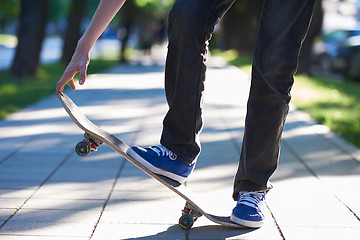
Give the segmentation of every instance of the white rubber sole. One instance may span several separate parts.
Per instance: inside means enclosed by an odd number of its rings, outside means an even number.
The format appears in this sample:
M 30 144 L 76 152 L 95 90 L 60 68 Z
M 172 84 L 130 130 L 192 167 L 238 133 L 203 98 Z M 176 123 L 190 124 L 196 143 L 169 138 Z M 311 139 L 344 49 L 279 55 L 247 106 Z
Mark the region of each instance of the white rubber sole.
M 231 221 L 237 224 L 250 228 L 259 228 L 263 225 L 263 221 L 256 222 L 252 221 L 244 220 L 236 217 L 232 215 L 231 214 L 230 219 Z
M 156 174 L 158 174 L 164 176 L 181 183 L 185 182 L 187 178 L 183 177 L 180 176 L 175 174 L 161 169 L 154 166 L 144 159 L 133 150 L 130 147 L 127 151 L 127 154 L 133 158 L 152 172 Z

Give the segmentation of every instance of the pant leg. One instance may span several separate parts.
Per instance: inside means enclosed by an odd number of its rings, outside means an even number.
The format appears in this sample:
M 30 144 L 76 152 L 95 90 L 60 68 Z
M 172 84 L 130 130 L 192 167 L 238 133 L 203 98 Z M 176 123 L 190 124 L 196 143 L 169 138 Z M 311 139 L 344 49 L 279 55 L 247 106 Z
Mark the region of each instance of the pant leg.
M 207 52 L 207 45 L 216 24 L 225 12 L 228 10 L 235 0 L 177 0 L 174 5 L 169 15 L 168 39 L 169 40 L 165 74 L 165 90 L 169 108 L 163 122 L 163 130 L 160 143 L 175 153 L 185 162 L 192 163 L 196 158 L 200 152 L 200 144 L 198 140 L 198 136 L 203 126 L 202 115 L 202 94 L 204 89 L 205 73 L 206 69 L 205 62 L 205 56 Z
M 272 187 L 268 180 L 277 167 L 281 137 L 285 120 L 288 112 L 288 105 L 291 97 L 290 92 L 293 82 L 293 75 L 296 71 L 299 52 L 301 47 L 302 42 L 306 34 L 311 17 L 315 0 L 266 0 L 263 8 L 258 35 L 254 50 L 254 58 L 253 62 L 251 86 L 247 109 L 247 114 L 245 124 L 245 130 L 238 170 L 234 182 L 234 199 L 236 199 L 237 193 L 243 191 L 252 191 L 267 190 Z

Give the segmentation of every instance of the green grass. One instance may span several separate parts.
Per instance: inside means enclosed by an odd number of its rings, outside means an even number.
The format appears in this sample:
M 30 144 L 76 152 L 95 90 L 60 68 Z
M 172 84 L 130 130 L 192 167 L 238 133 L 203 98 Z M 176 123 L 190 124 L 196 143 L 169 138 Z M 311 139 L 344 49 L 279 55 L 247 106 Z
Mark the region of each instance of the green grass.
M 344 81 L 346 82 L 339 82 L 324 78 L 325 77 L 318 77 L 296 76 L 293 91 L 293 99 L 292 101 L 296 107 L 306 112 L 316 121 L 329 127 L 333 131 L 359 147 L 360 147 L 360 84 L 356 82 Z
M 252 66 L 252 57 L 247 54 L 241 54 L 237 52 L 238 51 L 232 49 L 232 50 L 223 51 L 217 50 L 212 50 L 211 52 L 213 55 L 222 57 L 227 63 L 238 67 L 245 72 L 250 75 Z
M 11 47 L 16 46 L 17 42 L 17 37 L 13 35 L 5 34 L 0 34 L 0 45 Z
M 29 105 L 45 97 L 55 93 L 56 84 L 63 73 L 65 66 L 59 63 L 45 64 L 39 68 L 36 77 L 30 77 L 23 79 L 11 78 L 9 70 L 0 71 L 0 119 L 5 117 L 9 114 Z M 93 74 L 104 70 L 116 64 L 118 61 L 98 60 L 91 60 L 87 74 Z
M 358 147 L 360 147 L 360 83 L 356 82 L 346 81 L 340 82 L 330 78 L 317 76 L 313 77 L 301 76 L 295 76 L 295 83 L 292 92 L 292 102 L 297 108 L 306 112 L 316 121 L 327 126 L 333 131 Z M 251 57 L 241 56 L 234 50 L 230 50 L 225 52 L 215 51 L 215 55 L 224 57 L 225 60 L 230 64 L 237 66 L 249 74 L 251 70 Z

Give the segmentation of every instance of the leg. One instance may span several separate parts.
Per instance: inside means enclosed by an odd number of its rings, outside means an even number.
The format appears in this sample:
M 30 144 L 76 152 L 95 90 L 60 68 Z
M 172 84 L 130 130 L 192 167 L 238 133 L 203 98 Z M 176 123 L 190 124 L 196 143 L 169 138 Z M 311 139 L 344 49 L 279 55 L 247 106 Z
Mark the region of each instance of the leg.
M 163 131 L 161 139 L 161 144 L 176 154 L 184 161 L 190 164 L 194 161 L 200 152 L 200 144 L 198 140 L 198 136 L 202 128 L 202 93 L 204 89 L 205 73 L 206 69 L 205 62 L 205 57 L 207 50 L 207 45 L 215 26 L 215 25 L 232 4 L 236 0 L 177 0 L 169 16 L 169 23 L 168 34 L 169 40 L 168 51 L 165 74 L 165 87 L 166 95 L 169 106 L 169 110 L 163 122 Z
M 193 170 L 195 166 L 195 161 L 200 151 L 200 145 L 198 140 L 198 136 L 202 128 L 202 93 L 204 89 L 205 73 L 206 69 L 205 62 L 205 57 L 207 50 L 207 45 L 216 24 L 222 16 L 235 0 L 177 0 L 169 16 L 169 27 L 168 32 L 169 38 L 168 53 L 165 74 L 165 87 L 166 95 L 169 106 L 169 110 L 163 122 L 163 131 L 161 139 L 161 145 L 144 148 L 134 146 L 128 149 L 127 153 L 140 163 L 153 172 L 170 178 L 177 181 L 182 182 L 186 180 Z
M 277 166 L 280 147 L 280 141 L 286 116 L 288 112 L 288 104 L 290 100 L 290 92 L 293 82 L 293 76 L 297 67 L 297 61 L 301 45 L 306 33 L 310 21 L 315 0 L 266 0 L 263 9 L 257 40 L 255 47 L 253 65 L 251 89 L 248 101 L 248 106 L 242 150 L 240 158 L 238 171 L 235 178 L 234 187 L 234 199 L 236 200 L 239 192 L 248 191 L 259 191 L 268 190 L 272 187 L 268 181 L 275 170 Z

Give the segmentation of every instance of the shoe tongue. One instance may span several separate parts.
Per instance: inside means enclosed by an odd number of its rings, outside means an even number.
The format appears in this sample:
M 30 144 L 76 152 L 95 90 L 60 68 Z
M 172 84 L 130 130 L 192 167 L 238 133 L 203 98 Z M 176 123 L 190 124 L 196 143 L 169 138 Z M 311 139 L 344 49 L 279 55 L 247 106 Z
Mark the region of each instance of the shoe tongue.
M 244 192 L 239 195 L 239 203 L 252 207 L 257 208 L 259 204 L 263 197 L 263 193 L 261 192 Z
M 150 149 L 156 153 L 159 154 L 163 154 L 169 152 L 169 150 L 161 145 L 157 145 L 159 146 L 152 146 Z

